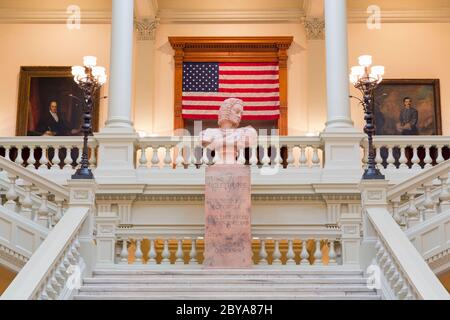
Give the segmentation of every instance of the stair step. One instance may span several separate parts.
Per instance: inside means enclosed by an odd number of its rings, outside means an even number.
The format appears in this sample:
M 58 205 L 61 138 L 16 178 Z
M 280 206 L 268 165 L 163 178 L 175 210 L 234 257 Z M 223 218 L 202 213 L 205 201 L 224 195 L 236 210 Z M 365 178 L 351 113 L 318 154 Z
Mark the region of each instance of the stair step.
M 380 297 L 376 295 L 370 295 L 364 294 L 356 295 L 334 294 L 330 294 L 314 295 L 310 293 L 299 294 L 295 293 L 285 294 L 287 293 L 276 294 L 272 293 L 268 294 L 258 294 L 252 293 L 251 295 L 239 294 L 234 293 L 229 295 L 225 294 L 218 295 L 204 294 L 199 293 L 191 294 L 173 294 L 167 295 L 159 293 L 153 296 L 136 294 L 132 295 L 117 294 L 100 295 L 79 294 L 73 297 L 76 300 L 380 300 Z
M 203 286 L 195 285 L 175 286 L 153 285 L 155 286 L 122 285 L 118 286 L 104 285 L 98 285 L 84 286 L 79 289 L 79 292 L 141 292 L 145 293 L 150 292 L 204 292 L 202 293 L 211 292 L 258 292 L 266 290 L 272 292 L 301 292 L 308 291 L 321 292 L 325 291 L 340 292 L 374 292 L 364 286 L 339 286 L 339 284 L 333 286 L 329 285 L 325 286 L 315 285 L 307 285 L 299 286 L 295 284 L 291 285 L 265 284 L 267 285 L 255 284 L 242 286 L 230 285 L 216 285 L 206 284 Z
M 166 277 L 162 278 L 140 277 L 105 277 L 87 278 L 83 279 L 83 285 L 108 284 L 121 284 L 140 285 L 146 284 L 148 285 L 163 284 L 173 285 L 178 284 L 206 284 L 210 283 L 219 284 L 249 284 L 256 283 L 271 284 L 275 283 L 280 284 L 294 284 L 298 285 L 307 284 L 333 284 L 337 283 L 349 285 L 358 285 L 366 283 L 366 279 L 361 277 L 357 278 L 313 278 L 287 277 L 279 278 L 257 277 L 248 278 L 246 277 L 212 277 L 207 276 L 201 277 L 170 278 Z

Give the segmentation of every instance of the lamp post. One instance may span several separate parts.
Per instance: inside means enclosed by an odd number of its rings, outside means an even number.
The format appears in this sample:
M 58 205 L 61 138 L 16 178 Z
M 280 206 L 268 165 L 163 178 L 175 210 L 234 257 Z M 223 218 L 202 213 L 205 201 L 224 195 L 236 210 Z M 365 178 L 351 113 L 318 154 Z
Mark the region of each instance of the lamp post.
M 72 66 L 72 75 L 74 76 L 74 80 L 82 91 L 84 96 L 82 108 L 83 112 L 83 123 L 81 129 L 83 133 L 83 146 L 80 166 L 72 176 L 72 179 L 93 179 L 94 177 L 90 168 L 89 169 L 88 152 L 88 137 L 92 130 L 92 118 L 91 114 L 93 106 L 93 97 L 97 90 L 105 83 L 107 78 L 105 68 L 100 66 L 96 66 L 97 57 L 92 56 L 87 56 L 83 57 L 83 66 Z
M 351 68 L 350 81 L 354 86 L 357 89 L 363 94 L 363 100 L 357 98 L 360 102 L 364 109 L 365 114 L 364 118 L 366 122 L 364 129 L 364 131 L 368 136 L 368 160 L 367 167 L 363 175 L 363 179 L 384 179 L 384 177 L 376 166 L 375 157 L 375 150 L 373 144 L 373 135 L 375 132 L 373 109 L 374 104 L 373 97 L 373 93 L 376 87 L 381 83 L 384 72 L 384 66 L 372 66 L 372 57 L 369 55 L 364 55 L 359 57 L 359 66 L 355 66 Z

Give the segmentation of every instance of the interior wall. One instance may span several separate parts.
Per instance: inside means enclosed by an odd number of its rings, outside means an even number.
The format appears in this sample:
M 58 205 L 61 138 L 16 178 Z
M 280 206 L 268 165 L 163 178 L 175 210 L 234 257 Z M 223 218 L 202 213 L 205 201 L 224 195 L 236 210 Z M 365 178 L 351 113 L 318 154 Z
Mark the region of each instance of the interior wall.
M 0 120 L 2 124 L 0 128 L 0 136 L 15 136 L 16 123 L 20 66 L 69 66 L 82 64 L 82 56 L 87 55 L 94 55 L 98 57 L 98 64 L 106 67 L 109 75 L 110 25 L 99 24 L 95 25 L 81 25 L 80 29 L 69 30 L 64 24 L 0 24 L 0 42 L 1 46 L 0 57 L 2 72 L 0 79 Z M 100 128 L 106 119 L 107 100 L 102 99 L 100 109 Z M 102 90 L 104 96 L 107 92 L 107 84 Z
M 307 45 L 303 26 L 299 23 L 285 24 L 160 24 L 156 32 L 155 45 L 155 63 L 154 67 L 155 77 L 155 89 L 152 133 L 163 135 L 170 134 L 173 128 L 173 118 L 174 70 L 173 51 L 168 41 L 168 36 L 293 36 L 294 40 L 289 50 L 288 69 L 288 125 L 290 134 L 299 134 L 307 131 L 308 124 L 307 117 L 307 92 L 306 88 L 307 76 L 307 55 L 305 49 Z M 147 127 L 136 129 L 147 131 Z M 137 109 L 136 114 L 141 113 Z
M 17 274 L 14 272 L 0 265 L 0 295 L 2 294 L 11 283 Z
M 350 24 L 348 28 L 349 36 L 349 65 L 356 65 L 358 56 L 364 54 L 372 54 L 375 64 L 385 65 L 386 70 L 385 79 L 440 79 L 441 99 L 441 114 L 443 131 L 443 135 L 450 135 L 450 63 L 448 59 L 450 48 L 450 23 L 444 23 L 383 23 L 381 30 L 369 30 L 365 24 Z M 357 128 L 363 129 L 363 111 L 356 101 L 352 101 L 352 117 Z M 352 94 L 357 94 L 356 90 L 352 90 Z

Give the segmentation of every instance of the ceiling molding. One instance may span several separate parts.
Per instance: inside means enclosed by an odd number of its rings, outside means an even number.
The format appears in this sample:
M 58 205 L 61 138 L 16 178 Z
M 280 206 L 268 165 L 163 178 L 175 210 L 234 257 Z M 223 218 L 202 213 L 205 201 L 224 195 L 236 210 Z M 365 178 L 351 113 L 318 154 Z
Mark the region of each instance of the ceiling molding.
M 31 24 L 35 23 L 50 24 L 66 24 L 71 15 L 65 11 L 32 11 L 12 10 L 0 9 L 0 23 L 5 24 L 5 23 L 16 24 Z M 111 11 L 82 11 L 80 16 L 81 20 L 81 24 L 111 24 Z
M 390 23 L 446 23 L 450 22 L 450 8 L 443 8 L 445 9 L 425 10 L 381 10 L 381 22 Z M 348 23 L 366 23 L 370 15 L 366 10 L 348 10 Z
M 305 16 L 304 11 L 300 9 L 294 10 L 264 11 L 189 11 L 167 10 L 160 10 L 157 16 L 160 20 L 160 23 L 219 23 L 242 22 L 247 22 L 251 23 L 258 22 L 264 22 L 268 23 L 279 22 L 302 22 Z

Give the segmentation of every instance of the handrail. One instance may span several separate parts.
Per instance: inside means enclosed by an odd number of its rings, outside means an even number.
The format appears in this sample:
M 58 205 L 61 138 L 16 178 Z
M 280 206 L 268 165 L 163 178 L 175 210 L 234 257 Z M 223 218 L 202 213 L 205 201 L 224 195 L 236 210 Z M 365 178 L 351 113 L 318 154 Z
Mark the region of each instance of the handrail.
M 61 258 L 63 258 L 66 251 L 76 237 L 89 213 L 89 209 L 81 207 L 71 207 L 65 214 L 56 226 L 48 235 L 41 245 L 31 257 L 27 264 L 26 264 L 0 298 L 0 300 L 15 300 L 36 299 L 42 287 L 45 286 L 45 282 L 57 266 L 56 265 Z
M 383 208 L 366 208 L 367 215 L 381 241 L 388 251 L 392 259 L 402 272 L 408 283 L 413 289 L 419 299 L 432 300 L 449 300 L 450 296 L 447 291 L 443 286 L 404 233 L 400 228 L 387 210 Z
M 67 200 L 69 196 L 68 190 L 64 187 L 38 174 L 26 169 L 19 165 L 0 156 L 0 168 L 9 173 L 15 175 L 28 182 L 33 184 L 40 189 L 44 190 L 49 191 L 57 197 Z
M 390 200 L 394 199 L 404 194 L 409 191 L 416 186 L 420 186 L 422 184 L 433 180 L 443 175 L 448 173 L 450 169 L 450 160 L 447 160 L 431 168 L 425 170 L 419 174 L 414 176 L 407 180 L 394 186 L 389 188 L 387 192 L 387 199 Z
M 391 143 L 395 144 L 396 143 L 401 146 L 409 145 L 411 146 L 430 145 L 449 145 L 449 136 L 413 136 L 415 137 L 407 136 L 374 136 L 374 144 L 377 145 L 384 142 Z M 366 137 L 363 141 L 367 141 Z
M 0 137 L 0 146 L 31 146 L 46 145 L 44 146 L 53 145 L 59 145 L 63 146 L 68 145 L 83 145 L 83 138 L 80 136 L 66 136 L 68 137 L 60 136 L 55 137 L 51 136 L 18 136 L 16 137 Z M 89 145 L 96 145 L 97 141 L 93 137 L 89 139 Z

